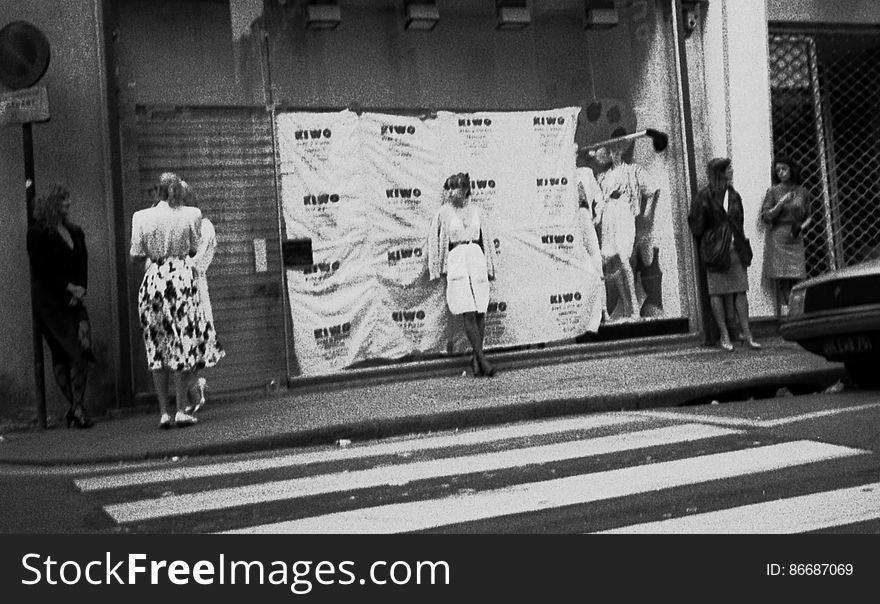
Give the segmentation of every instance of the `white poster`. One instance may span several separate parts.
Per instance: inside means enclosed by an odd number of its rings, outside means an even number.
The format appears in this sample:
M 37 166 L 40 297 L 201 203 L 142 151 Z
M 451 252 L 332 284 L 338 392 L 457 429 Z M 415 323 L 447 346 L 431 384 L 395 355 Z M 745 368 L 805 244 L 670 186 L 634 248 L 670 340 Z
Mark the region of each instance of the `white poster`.
M 366 279 L 340 287 L 331 287 L 326 291 L 310 292 L 298 290 L 291 279 L 288 289 L 293 325 L 295 351 L 297 364 L 302 375 L 321 375 L 333 373 L 364 359 L 379 307 L 375 304 L 376 296 L 376 283 L 374 279 Z M 293 271 L 288 271 L 288 278 L 294 277 Z
M 600 276 L 589 262 L 577 227 L 574 139 L 579 107 L 527 112 L 441 113 L 429 118 L 370 113 L 296 113 L 279 116 L 282 168 L 282 199 L 287 237 L 310 237 L 315 255 L 315 267 L 287 272 L 299 370 L 308 375 L 332 373 L 359 361 L 466 350 L 460 319 L 447 313 L 443 280 L 428 281 L 425 250 L 426 230 L 440 205 L 443 182 L 452 173 L 467 172 L 471 180 L 471 203 L 478 204 L 492 227 L 492 247 L 497 269 L 486 317 L 486 348 L 496 348 L 569 339 L 598 328 Z M 318 198 L 318 210 L 306 203 L 315 194 L 333 193 L 334 198 Z
M 286 113 L 277 115 L 277 127 L 279 140 L 282 206 L 287 238 L 307 238 L 317 242 L 345 238 L 361 238 L 366 235 L 366 221 L 360 160 L 361 154 L 357 114 L 348 111 L 333 113 Z

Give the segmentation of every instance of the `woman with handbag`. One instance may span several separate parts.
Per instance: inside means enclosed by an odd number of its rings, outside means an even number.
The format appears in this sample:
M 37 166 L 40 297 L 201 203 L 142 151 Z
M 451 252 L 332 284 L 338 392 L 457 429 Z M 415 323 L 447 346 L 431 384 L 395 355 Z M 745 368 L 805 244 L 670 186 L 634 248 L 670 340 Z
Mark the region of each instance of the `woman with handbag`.
M 754 350 L 762 347 L 753 337 L 748 322 L 748 303 L 746 293 L 748 289 L 747 268 L 751 263 L 753 256 L 750 244 L 744 233 L 744 211 L 741 197 L 732 185 L 733 172 L 731 160 L 727 158 L 714 158 L 707 163 L 708 185 L 699 191 L 692 203 L 688 219 L 689 225 L 699 244 L 700 258 L 706 271 L 708 289 L 712 314 L 720 333 L 720 347 L 726 351 L 734 351 L 725 319 L 725 302 L 734 308 L 738 317 L 744 343 Z

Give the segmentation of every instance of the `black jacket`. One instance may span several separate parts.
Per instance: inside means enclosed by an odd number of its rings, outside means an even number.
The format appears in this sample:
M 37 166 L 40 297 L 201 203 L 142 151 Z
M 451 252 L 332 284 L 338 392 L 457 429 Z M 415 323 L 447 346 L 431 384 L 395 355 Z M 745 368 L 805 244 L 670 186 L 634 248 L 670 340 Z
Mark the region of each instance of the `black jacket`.
M 751 262 L 750 246 L 744 232 L 744 211 L 741 196 L 732 186 L 728 186 L 728 208 L 726 212 L 723 205 L 724 191 L 717 192 L 714 196 L 707 187 L 700 190 L 692 202 L 688 218 L 688 222 L 691 230 L 699 242 L 705 232 L 727 222 L 733 234 L 733 246 L 743 265 L 748 267 Z M 701 258 L 705 263 L 705 258 Z
M 69 298 L 70 294 L 66 290 L 67 283 L 72 283 L 87 288 L 88 273 L 86 244 L 83 230 L 76 225 L 67 224 L 74 245 L 72 250 L 55 230 L 48 231 L 39 227 L 31 227 L 27 234 L 27 248 L 30 260 L 33 280 L 51 295 Z

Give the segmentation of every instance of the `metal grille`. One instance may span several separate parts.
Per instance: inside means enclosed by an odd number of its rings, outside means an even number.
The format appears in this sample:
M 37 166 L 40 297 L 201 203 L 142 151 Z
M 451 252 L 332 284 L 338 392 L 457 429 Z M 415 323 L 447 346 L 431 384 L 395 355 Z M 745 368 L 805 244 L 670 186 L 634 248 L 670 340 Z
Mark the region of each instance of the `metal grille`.
M 880 32 L 822 32 L 800 33 L 771 32 L 769 47 L 774 153 L 789 156 L 800 168 L 803 184 L 811 194 L 813 223 L 805 234 L 807 274 L 811 276 L 880 256 L 880 109 Z

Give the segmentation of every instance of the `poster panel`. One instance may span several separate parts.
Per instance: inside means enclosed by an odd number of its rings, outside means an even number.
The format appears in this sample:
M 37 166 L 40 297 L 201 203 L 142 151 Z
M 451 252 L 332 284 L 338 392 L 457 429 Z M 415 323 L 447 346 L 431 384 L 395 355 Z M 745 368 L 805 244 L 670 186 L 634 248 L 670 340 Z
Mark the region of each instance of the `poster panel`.
M 439 207 L 444 179 L 440 171 L 440 151 L 436 120 L 416 117 L 373 113 L 365 113 L 360 116 L 359 132 L 363 157 L 363 192 L 371 237 L 380 238 L 399 237 L 402 233 L 411 237 L 425 233 L 435 211 Z
M 277 126 L 279 142 L 281 193 L 285 231 L 287 238 L 305 238 L 330 241 L 353 236 L 361 236 L 366 233 L 360 146 L 357 115 L 349 111 L 330 113 L 285 113 L 277 115 Z
M 312 292 L 294 287 L 297 272 L 288 270 L 289 281 L 288 290 L 293 324 L 294 346 L 298 366 L 303 376 L 324 375 L 337 372 L 365 358 L 378 307 L 374 302 L 376 298 L 376 279 L 366 278 L 340 286 Z
M 368 253 L 369 248 L 365 239 L 358 239 L 350 237 L 337 241 L 318 241 L 313 244 L 313 261 L 311 265 L 298 266 L 288 270 L 287 279 L 289 288 L 302 295 L 330 295 L 353 284 L 358 287 L 361 282 L 373 279 L 377 269 L 374 258 Z
M 506 113 L 500 112 L 460 113 L 440 112 L 437 119 L 440 132 L 443 174 L 448 175 L 460 172 L 467 172 L 471 179 L 472 201 L 480 204 L 486 218 L 497 228 L 509 223 L 513 225 L 528 212 L 530 184 L 534 168 L 531 158 L 531 153 L 525 142 L 529 134 L 526 116 L 516 112 Z
M 504 258 L 504 265 L 516 269 L 499 271 L 493 284 L 492 299 L 500 305 L 496 310 L 501 324 L 495 331 L 504 334 L 489 340 L 488 317 L 487 313 L 487 342 L 491 347 L 556 341 L 574 337 L 589 331 L 595 331 L 601 318 L 601 307 L 599 296 L 601 289 L 601 277 L 589 262 L 575 228 L 551 230 L 536 228 L 509 232 L 502 243 L 501 254 Z
M 482 204 L 487 216 L 494 224 L 512 227 L 525 224 L 554 224 L 570 222 L 576 209 L 576 195 L 574 179 L 575 152 L 574 138 L 580 107 L 568 107 L 549 111 L 491 112 L 453 114 L 441 112 L 438 117 L 441 128 L 441 139 L 447 172 L 468 171 L 471 176 L 473 199 Z
M 577 196 L 573 142 L 579 107 L 533 112 L 439 113 L 434 119 L 380 114 L 300 114 L 279 121 L 279 128 L 295 128 L 322 144 L 301 145 L 295 134 L 283 132 L 282 200 L 289 237 L 292 224 L 313 238 L 316 268 L 288 272 L 297 355 L 303 375 L 330 373 L 362 360 L 467 350 L 459 318 L 447 312 L 444 280 L 427 281 L 425 244 L 428 225 L 441 202 L 442 183 L 449 174 L 464 171 L 471 175 L 472 203 L 480 205 L 492 231 L 491 253 L 495 255 L 497 270 L 486 315 L 486 348 L 499 348 L 568 339 L 599 327 L 601 281 L 594 266 L 588 262 L 577 225 Z M 343 191 L 321 211 L 297 208 L 309 190 Z
M 428 282 L 426 273 L 418 287 L 404 287 L 385 281 L 380 281 L 377 290 L 377 307 L 379 308 L 368 348 L 366 352 L 369 358 L 395 359 L 416 353 L 440 352 L 446 349 L 448 312 L 445 300 L 445 290 L 441 281 Z

